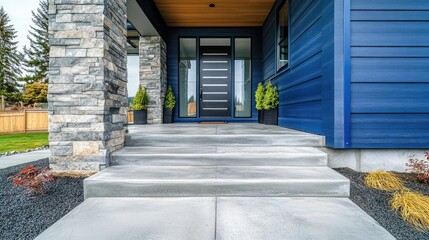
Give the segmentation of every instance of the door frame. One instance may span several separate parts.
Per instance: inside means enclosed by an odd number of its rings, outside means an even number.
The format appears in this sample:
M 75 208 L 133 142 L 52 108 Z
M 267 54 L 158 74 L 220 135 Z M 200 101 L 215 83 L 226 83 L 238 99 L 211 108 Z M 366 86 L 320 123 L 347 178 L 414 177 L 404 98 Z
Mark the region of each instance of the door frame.
M 199 111 L 198 116 L 203 119 L 207 119 L 212 118 L 218 119 L 233 118 L 235 113 L 234 104 L 235 104 L 234 99 L 234 74 L 233 61 L 234 57 L 232 56 L 233 48 L 232 44 L 233 38 L 224 38 L 226 39 L 230 39 L 230 46 L 199 46 L 199 54 L 198 58 L 199 64 L 199 74 L 197 90 L 199 94 Z M 229 58 L 224 58 L 229 60 L 229 82 L 228 81 L 229 87 L 229 92 L 227 98 L 229 102 L 229 115 L 221 116 L 218 117 L 214 116 L 202 116 L 201 114 L 203 110 L 203 104 L 202 100 L 203 100 L 202 92 L 204 91 L 202 80 L 203 67 L 201 66 L 202 56 L 202 50 L 201 49 L 205 48 L 219 48 L 219 49 L 223 48 L 228 49 L 229 53 Z M 213 50 L 216 51 L 218 50 Z
M 177 44 L 177 62 L 180 62 L 180 39 L 185 38 L 192 38 L 196 40 L 196 65 L 197 69 L 196 74 L 196 100 L 197 98 L 196 105 L 197 112 L 195 117 L 180 117 L 179 108 L 177 108 L 175 118 L 179 122 L 188 122 L 211 121 L 229 121 L 233 122 L 238 121 L 255 122 L 255 111 L 253 108 L 254 98 L 253 93 L 256 89 L 255 81 L 257 81 L 255 77 L 257 73 L 257 68 L 254 64 L 255 58 L 254 60 L 255 43 L 258 39 L 256 35 L 251 33 L 247 33 L 247 28 L 243 30 L 245 34 L 230 33 L 225 35 L 214 35 L 210 34 L 204 35 L 194 34 L 194 30 L 190 29 L 191 33 L 188 32 L 188 29 L 183 29 L 183 34 L 178 34 L 175 36 Z M 231 115 L 227 117 L 211 118 L 213 117 L 201 117 L 200 112 L 200 76 L 200 39 L 212 38 L 221 38 L 230 39 L 231 43 Z M 235 45 L 235 39 L 250 38 L 251 47 L 251 83 L 251 88 L 250 101 L 252 102 L 251 113 L 250 117 L 235 117 Z M 180 85 L 177 81 L 177 89 L 179 95 L 180 93 Z M 181 75 L 179 66 L 177 69 L 177 76 Z

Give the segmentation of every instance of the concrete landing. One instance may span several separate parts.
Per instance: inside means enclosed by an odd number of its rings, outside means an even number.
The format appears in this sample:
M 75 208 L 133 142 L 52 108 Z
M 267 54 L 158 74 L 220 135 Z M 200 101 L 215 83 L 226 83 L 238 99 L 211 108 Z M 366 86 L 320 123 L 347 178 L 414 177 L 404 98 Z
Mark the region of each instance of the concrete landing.
M 302 240 L 314 239 L 321 240 L 335 239 L 360 240 L 386 240 L 395 239 L 375 221 L 349 200 L 345 198 L 223 198 L 92 198 L 87 200 L 40 235 L 35 240 L 55 240 L 59 239 L 80 240 L 92 240 L 96 239 L 111 240 L 174 240 L 242 240 L 283 240 L 287 239 Z
M 258 197 L 278 196 L 345 197 L 349 196 L 350 183 L 348 179 L 328 167 L 314 167 L 308 166 L 302 167 L 280 166 L 149 166 L 145 167 L 127 166 L 114 166 L 84 180 L 85 198 L 96 197 L 178 197 L 182 196 L 191 197 L 251 196 Z
M 308 146 L 312 147 L 319 146 L 324 146 L 324 137 L 319 135 L 312 134 L 275 126 L 269 126 L 251 123 L 245 124 L 231 123 L 222 125 L 184 124 L 171 124 L 157 125 L 135 126 L 130 126 L 129 130 L 133 134 L 127 135 L 126 146 L 158 146 L 185 147 L 198 145 L 199 146 Z
M 112 165 L 137 166 L 327 166 L 327 154 L 313 147 L 289 147 L 267 146 L 261 147 L 257 146 L 249 147 L 208 146 L 200 146 L 196 147 L 186 146 L 181 147 L 126 147 L 112 154 Z

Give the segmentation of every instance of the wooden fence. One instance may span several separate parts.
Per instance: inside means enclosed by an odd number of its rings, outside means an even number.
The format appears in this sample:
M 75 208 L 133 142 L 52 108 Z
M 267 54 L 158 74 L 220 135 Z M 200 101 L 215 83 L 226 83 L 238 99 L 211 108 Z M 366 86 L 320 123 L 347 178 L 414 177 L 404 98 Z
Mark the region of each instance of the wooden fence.
M 0 133 L 6 133 L 25 132 L 38 131 L 42 132 L 44 131 L 48 131 L 48 111 L 44 110 L 27 110 L 23 111 L 8 111 L 0 112 Z M 133 111 L 128 112 L 128 122 L 133 124 L 134 120 Z
M 0 112 L 0 133 L 26 132 L 29 131 L 48 131 L 48 111 L 44 110 L 26 110 L 24 111 L 12 111 Z

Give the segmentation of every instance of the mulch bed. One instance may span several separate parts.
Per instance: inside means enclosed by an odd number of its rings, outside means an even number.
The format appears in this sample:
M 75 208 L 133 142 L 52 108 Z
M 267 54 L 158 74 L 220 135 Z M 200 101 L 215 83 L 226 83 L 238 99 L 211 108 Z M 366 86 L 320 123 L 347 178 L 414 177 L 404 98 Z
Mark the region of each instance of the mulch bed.
M 78 205 L 84 200 L 83 193 L 83 178 L 59 178 L 54 182 L 49 184 L 49 194 L 34 198 L 30 197 L 21 189 L 13 188 L 11 181 L 8 177 L 14 175 L 23 168 L 30 165 L 41 167 L 48 166 L 48 160 L 46 159 L 28 164 L 24 164 L 4 169 L 0 169 L 0 239 L 10 240 L 23 239 L 33 239 L 58 220 Z
M 425 233 L 417 231 L 409 224 L 401 219 L 401 217 L 393 211 L 391 209 L 388 202 L 392 195 L 384 191 L 369 188 L 365 186 L 363 180 L 365 176 L 365 173 L 356 172 L 348 168 L 340 168 L 335 170 L 350 179 L 351 187 L 350 199 L 371 216 L 382 226 L 398 239 L 401 240 L 425 240 L 429 239 L 429 233 Z M 425 184 L 417 183 L 413 181 L 415 178 L 409 174 L 398 174 L 407 181 L 406 185 L 413 190 L 419 191 L 429 196 L 429 185 Z

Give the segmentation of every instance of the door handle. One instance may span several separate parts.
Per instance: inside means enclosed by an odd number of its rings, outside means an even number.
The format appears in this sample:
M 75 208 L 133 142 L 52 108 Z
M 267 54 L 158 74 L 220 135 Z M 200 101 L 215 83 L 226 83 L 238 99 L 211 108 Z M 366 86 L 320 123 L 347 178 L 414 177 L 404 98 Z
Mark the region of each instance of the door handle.
M 202 89 L 200 86 L 200 90 L 199 95 L 200 101 L 202 101 Z

